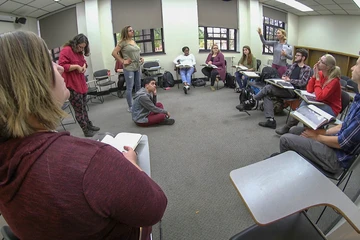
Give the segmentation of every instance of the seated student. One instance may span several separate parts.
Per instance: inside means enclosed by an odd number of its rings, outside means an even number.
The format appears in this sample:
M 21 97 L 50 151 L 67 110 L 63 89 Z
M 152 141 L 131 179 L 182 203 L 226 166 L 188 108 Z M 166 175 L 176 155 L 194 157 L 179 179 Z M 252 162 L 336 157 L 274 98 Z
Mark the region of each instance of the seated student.
M 207 58 L 205 62 L 207 64 L 215 65 L 218 68 L 205 67 L 202 69 L 202 73 L 206 76 L 211 79 L 211 90 L 214 91 L 216 90 L 214 86 L 215 81 L 217 75 L 220 75 L 220 78 L 225 81 L 226 73 L 226 69 L 224 56 L 219 49 L 218 45 L 214 44 L 211 49 L 211 51 Z
M 256 59 L 251 52 L 251 50 L 249 46 L 243 46 L 243 54 L 240 60 L 239 59 L 238 65 L 247 67 L 249 69 L 246 71 L 255 71 L 257 67 L 257 63 Z M 240 89 L 245 88 L 247 84 L 247 81 L 248 77 L 240 72 L 238 71 L 235 72 L 235 77 L 237 82 Z
M 182 81 L 184 85 L 184 90 L 185 94 L 189 89 L 190 91 L 191 81 L 192 75 L 194 71 L 194 66 L 196 65 L 196 61 L 194 55 L 189 53 L 189 48 L 186 46 L 182 48 L 182 52 L 185 53 L 180 55 L 174 60 L 174 62 L 177 65 L 189 66 L 187 67 L 181 67 L 180 70 L 180 74 Z
M 315 64 L 313 69 L 314 73 L 307 85 L 306 90 L 310 93 L 314 93 L 316 97 L 316 100 L 325 103 L 322 105 L 317 105 L 317 107 L 330 114 L 336 117 L 341 110 L 341 89 L 340 78 L 341 74 L 340 69 L 336 64 L 335 58 L 331 54 L 326 54 L 320 58 L 318 62 Z M 296 118 L 291 117 L 285 126 L 274 131 L 280 135 L 287 133 L 292 126 L 296 126 L 299 122 Z M 300 107 L 308 104 L 304 101 L 301 101 Z
M 276 122 L 274 118 L 274 109 L 273 102 L 271 97 L 292 98 L 296 96 L 295 92 L 290 89 L 286 89 L 275 86 L 271 84 L 267 84 L 264 88 L 262 88 L 258 94 L 254 96 L 253 102 L 259 100 L 263 98 L 264 104 L 264 113 L 267 120 L 266 122 L 260 122 L 259 125 L 263 127 L 276 128 Z M 311 73 L 311 68 L 305 64 L 305 60 L 306 60 L 308 56 L 308 52 L 304 49 L 297 49 L 294 62 L 291 66 L 285 73 L 282 77 L 282 79 L 289 82 L 297 89 L 304 89 L 310 77 Z M 244 109 L 244 105 L 238 105 L 237 109 L 241 111 Z
M 0 65 L 0 94 L 4 100 L 0 101 L 0 157 L 1 161 L 0 188 L 0 212 L 18 239 L 84 239 L 126 239 L 137 240 L 142 233 L 142 240 L 150 239 L 151 226 L 161 220 L 167 205 L 167 198 L 159 186 L 144 172 L 136 164 L 137 156 L 133 149 L 127 146 L 127 152 L 122 153 L 109 145 L 89 139 L 73 137 L 67 132 L 59 132 L 55 130 L 61 118 L 67 115 L 60 108 L 70 95 L 61 75 L 63 69 L 52 64 L 45 42 L 34 33 L 30 32 L 17 31 L 0 34 L 0 59 L 7 59 L 7 63 Z
M 133 121 L 139 126 L 145 127 L 157 124 L 162 125 L 173 125 L 175 122 L 175 120 L 170 118 L 170 114 L 168 111 L 164 110 L 163 105 L 159 102 L 157 102 L 157 96 L 156 83 L 155 79 L 149 77 L 144 79 L 144 87 L 139 90 L 139 91 L 135 93 L 134 100 L 132 115 Z
M 360 95 L 356 94 L 354 101 L 343 123 L 326 130 L 324 129 L 313 130 L 304 128 L 296 127 L 291 128 L 290 133 L 281 136 L 280 141 L 280 151 L 283 152 L 290 150 L 296 151 L 297 152 L 308 160 L 316 163 L 325 170 L 329 172 L 335 173 L 339 171 L 343 168 L 349 167 L 349 162 L 359 150 L 360 144 Z M 352 72 L 352 78 L 355 82 L 360 83 L 360 58 L 356 61 L 356 65 L 351 68 Z

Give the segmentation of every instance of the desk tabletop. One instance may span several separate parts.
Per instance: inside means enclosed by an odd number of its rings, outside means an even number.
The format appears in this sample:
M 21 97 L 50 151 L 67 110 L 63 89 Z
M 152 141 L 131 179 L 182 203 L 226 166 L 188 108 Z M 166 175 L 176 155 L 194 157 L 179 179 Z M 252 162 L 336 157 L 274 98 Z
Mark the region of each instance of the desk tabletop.
M 337 210 L 352 226 L 356 231 L 360 233 L 360 210 L 340 189 L 313 166 L 292 150 L 284 153 L 248 166 L 231 171 L 230 177 L 239 194 L 251 213 L 256 223 L 260 225 L 265 225 L 314 206 L 323 205 L 329 206 Z

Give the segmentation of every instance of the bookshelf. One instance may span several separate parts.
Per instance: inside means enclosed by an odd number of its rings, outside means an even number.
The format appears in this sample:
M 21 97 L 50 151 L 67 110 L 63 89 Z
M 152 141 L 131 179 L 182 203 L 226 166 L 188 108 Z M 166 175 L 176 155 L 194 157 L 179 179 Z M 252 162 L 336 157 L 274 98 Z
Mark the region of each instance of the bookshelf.
M 303 46 L 295 46 L 294 49 L 296 52 L 296 49 L 302 48 L 306 49 L 309 53 L 309 55 L 306 61 L 306 64 L 310 66 L 312 68 L 314 65 L 319 59 L 319 58 L 325 54 L 330 54 L 334 56 L 336 60 L 338 66 L 340 67 L 342 75 L 346 76 L 351 77 L 351 67 L 355 65 L 357 60 L 359 56 L 328 50 L 315 48 L 311 48 Z

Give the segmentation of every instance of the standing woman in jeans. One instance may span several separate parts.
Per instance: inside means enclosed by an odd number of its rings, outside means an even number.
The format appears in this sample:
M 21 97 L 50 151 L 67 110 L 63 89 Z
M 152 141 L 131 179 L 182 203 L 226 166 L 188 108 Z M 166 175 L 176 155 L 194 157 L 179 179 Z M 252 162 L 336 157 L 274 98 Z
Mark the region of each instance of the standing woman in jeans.
M 140 66 L 144 61 L 144 59 L 140 57 L 140 49 L 136 43 L 133 39 L 134 35 L 134 31 L 131 26 L 127 26 L 121 30 L 121 39 L 117 45 L 112 52 L 112 56 L 117 60 L 123 63 L 124 67 L 123 71 L 124 73 L 126 84 L 126 97 L 128 105 L 128 112 L 132 112 L 132 90 L 135 83 L 135 92 L 141 89 Z
M 273 46 L 273 59 L 272 68 L 276 69 L 279 75 L 280 79 L 286 71 L 287 69 L 286 64 L 287 59 L 292 60 L 293 56 L 292 55 L 292 48 L 286 41 L 287 37 L 286 36 L 286 31 L 282 29 L 278 29 L 276 33 L 277 41 L 266 41 L 263 36 L 261 29 L 262 28 L 258 28 L 258 33 L 260 37 L 260 39 L 264 45 Z
M 92 137 L 95 133 L 95 132 L 100 130 L 100 128 L 93 125 L 88 116 L 87 109 L 86 111 L 87 93 L 88 89 L 84 74 L 87 68 L 87 64 L 84 56 L 90 56 L 89 42 L 87 37 L 83 34 L 79 34 L 63 46 L 65 47 L 61 50 L 59 58 L 59 65 L 64 68 L 64 72 L 62 75 L 65 81 L 66 85 L 70 92 L 69 100 L 75 112 L 75 116 L 77 121 L 82 129 L 84 133 L 85 137 Z

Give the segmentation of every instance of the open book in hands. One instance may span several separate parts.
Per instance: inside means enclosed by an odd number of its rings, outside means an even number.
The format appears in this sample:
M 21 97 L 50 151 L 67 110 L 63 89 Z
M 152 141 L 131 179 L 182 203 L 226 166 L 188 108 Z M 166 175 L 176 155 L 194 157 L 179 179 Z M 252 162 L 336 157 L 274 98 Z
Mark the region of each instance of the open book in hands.
M 219 68 L 215 65 L 211 64 L 201 64 L 201 66 L 203 66 L 211 68 Z
M 294 86 L 289 82 L 282 79 L 265 79 L 265 81 L 271 84 L 281 88 L 290 89 L 294 89 Z
M 314 105 L 309 104 L 311 105 L 306 105 L 299 108 L 295 111 L 291 113 L 292 117 L 296 118 L 307 126 L 315 130 L 324 125 L 334 121 L 337 119 Z
M 193 67 L 193 66 L 185 64 L 177 64 L 176 67 L 181 69 L 182 68 L 189 68 Z
M 240 71 L 244 71 L 249 69 L 245 66 L 241 65 L 236 65 L 232 67 L 236 68 L 236 70 Z
M 101 141 L 101 142 L 106 143 L 112 146 L 117 149 L 121 152 L 126 151 L 124 148 L 124 146 L 128 146 L 135 150 L 140 141 L 142 136 L 141 134 L 123 132 L 118 134 L 114 137 L 110 135 L 106 135 Z
M 312 104 L 321 105 L 325 103 L 321 102 L 320 102 L 316 100 L 316 97 L 314 93 L 310 93 L 305 90 L 300 90 L 298 89 L 293 91 L 298 95 L 306 102 L 310 104 Z

